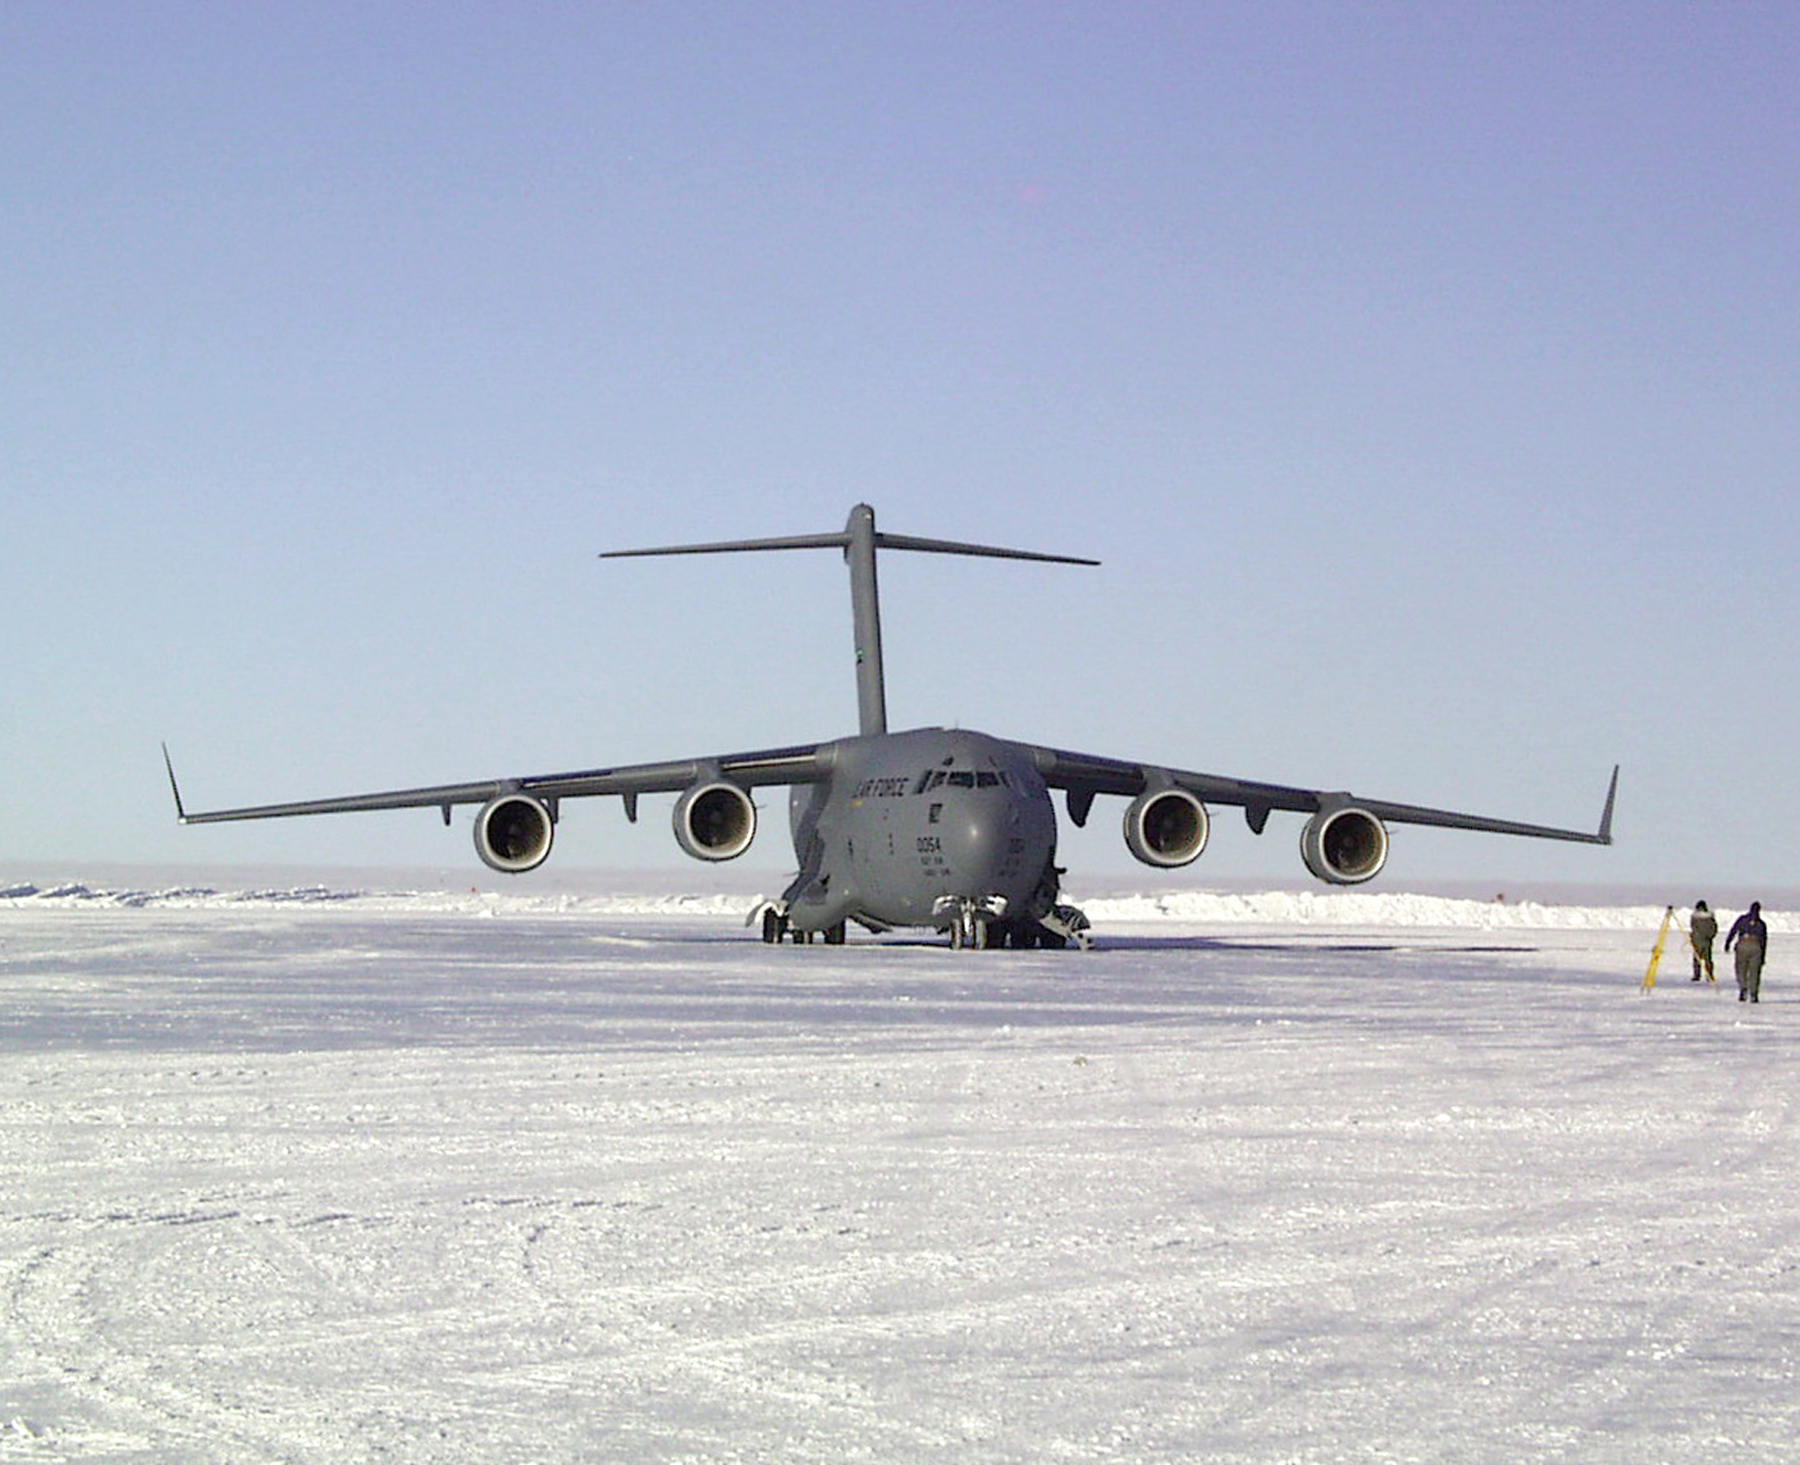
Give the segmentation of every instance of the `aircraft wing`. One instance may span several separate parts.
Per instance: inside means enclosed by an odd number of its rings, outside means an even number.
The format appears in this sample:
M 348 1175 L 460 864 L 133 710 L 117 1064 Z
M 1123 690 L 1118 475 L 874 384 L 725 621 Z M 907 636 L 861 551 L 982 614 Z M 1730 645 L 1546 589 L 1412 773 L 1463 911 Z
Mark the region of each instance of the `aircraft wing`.
M 744 787 L 818 782 L 828 774 L 828 760 L 822 744 L 713 757 L 389 791 L 334 798 L 196 812 L 186 810 L 166 747 L 165 758 L 180 823 L 190 824 L 419 807 L 439 807 L 447 824 L 452 806 L 485 803 L 504 794 L 525 794 L 550 803 L 569 797 L 616 795 L 624 797 L 629 817 L 635 818 L 635 800 L 640 793 L 679 792 L 706 780 L 721 778 Z
M 1346 808 L 1362 810 L 1385 823 L 1411 824 L 1606 845 L 1612 844 L 1611 826 L 1619 769 L 1614 767 L 1599 826 L 1591 832 L 1493 818 L 1390 801 L 1363 799 L 1350 794 L 1251 781 L 1040 747 L 1031 749 L 1048 786 L 1066 791 L 1070 817 L 1078 826 L 1084 824 L 1093 799 L 1098 793 L 1135 797 L 1149 790 L 1172 787 L 1187 791 L 1205 803 L 1242 807 L 1251 828 L 1260 834 L 1271 811 L 1280 810 L 1313 814 Z

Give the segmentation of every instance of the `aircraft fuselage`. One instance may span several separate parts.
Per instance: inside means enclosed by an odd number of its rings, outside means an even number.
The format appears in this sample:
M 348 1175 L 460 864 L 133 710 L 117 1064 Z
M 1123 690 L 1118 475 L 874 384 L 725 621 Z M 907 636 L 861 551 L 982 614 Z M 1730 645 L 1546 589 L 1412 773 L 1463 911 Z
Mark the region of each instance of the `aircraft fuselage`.
M 933 925 L 953 929 L 957 915 L 976 913 L 988 923 L 1035 923 L 1050 910 L 1056 896 L 1056 818 L 1047 786 L 1027 748 L 1002 739 L 967 730 L 920 729 L 908 732 L 841 739 L 822 750 L 833 771 L 822 783 L 794 786 L 789 805 L 800 875 L 785 897 L 789 922 L 799 931 L 828 930 L 848 918 L 879 927 Z
M 455 806 L 477 804 L 473 840 L 482 863 L 506 875 L 534 870 L 548 858 L 562 806 L 569 799 L 615 795 L 635 822 L 641 795 L 673 793 L 672 832 L 684 853 L 706 862 L 736 859 L 751 846 L 758 826 L 757 788 L 788 786 L 797 872 L 780 897 L 759 904 L 764 939 L 844 940 L 847 921 L 876 930 L 912 926 L 947 931 L 954 946 L 1086 944 L 1087 919 L 1058 900 L 1057 821 L 1050 790 L 1065 795 L 1068 818 L 1081 828 L 1099 795 L 1124 797 L 1123 840 L 1132 857 L 1161 872 L 1191 865 L 1208 844 L 1208 802 L 1240 808 L 1257 835 L 1275 811 L 1301 813 L 1300 856 L 1307 871 L 1331 885 L 1357 885 L 1376 877 L 1388 860 L 1388 824 L 1410 824 L 1609 845 L 1618 773 L 1616 766 L 1597 830 L 1589 832 L 1353 796 L 1348 792 L 1238 779 L 1165 765 L 1015 742 L 968 730 L 888 731 L 876 567 L 878 550 L 1092 565 L 1094 560 L 877 531 L 872 508 L 857 504 L 841 532 L 610 552 L 607 558 L 823 549 L 841 550 L 849 571 L 858 716 L 856 736 L 729 754 L 189 813 L 165 747 L 165 763 L 178 819 L 185 824 L 408 808 L 437 808 L 448 825 Z

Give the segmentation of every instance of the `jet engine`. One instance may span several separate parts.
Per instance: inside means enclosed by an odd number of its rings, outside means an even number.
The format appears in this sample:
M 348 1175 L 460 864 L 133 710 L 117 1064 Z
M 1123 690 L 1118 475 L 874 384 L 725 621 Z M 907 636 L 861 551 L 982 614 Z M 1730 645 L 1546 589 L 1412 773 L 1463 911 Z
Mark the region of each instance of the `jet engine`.
M 505 793 L 491 799 L 479 810 L 474 827 L 474 843 L 479 856 L 486 865 L 501 873 L 522 873 L 540 866 L 549 855 L 554 835 L 554 818 L 548 805 L 536 798 L 522 793 Z
M 1210 830 L 1206 808 L 1194 794 L 1173 786 L 1144 791 L 1129 804 L 1124 814 L 1124 837 L 1129 851 L 1142 863 L 1161 868 L 1181 867 L 1195 861 L 1205 848 Z
M 756 808 L 746 790 L 731 782 L 720 780 L 693 785 L 680 796 L 673 811 L 674 834 L 683 851 L 696 859 L 718 862 L 733 859 L 748 850 L 756 831 Z
M 1373 878 L 1384 866 L 1389 850 L 1388 834 L 1383 823 L 1370 812 L 1347 804 L 1317 812 L 1303 827 L 1300 844 L 1303 861 L 1310 872 L 1319 879 L 1334 884 L 1358 884 Z

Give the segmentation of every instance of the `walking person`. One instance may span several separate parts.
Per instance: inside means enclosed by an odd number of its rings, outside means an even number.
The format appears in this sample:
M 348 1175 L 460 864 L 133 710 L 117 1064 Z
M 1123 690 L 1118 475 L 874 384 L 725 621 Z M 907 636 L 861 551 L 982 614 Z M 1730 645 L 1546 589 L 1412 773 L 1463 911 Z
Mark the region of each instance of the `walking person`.
M 1747 912 L 1735 921 L 1725 940 L 1724 949 L 1729 953 L 1736 944 L 1736 970 L 1740 1001 L 1759 1002 L 1760 982 L 1767 946 L 1767 929 L 1760 913 L 1760 902 L 1752 902 Z
M 1699 982 L 1703 978 L 1710 983 L 1716 982 L 1713 954 L 1713 944 L 1718 932 L 1718 921 L 1703 898 L 1696 903 L 1689 924 L 1689 935 L 1692 952 L 1692 981 Z

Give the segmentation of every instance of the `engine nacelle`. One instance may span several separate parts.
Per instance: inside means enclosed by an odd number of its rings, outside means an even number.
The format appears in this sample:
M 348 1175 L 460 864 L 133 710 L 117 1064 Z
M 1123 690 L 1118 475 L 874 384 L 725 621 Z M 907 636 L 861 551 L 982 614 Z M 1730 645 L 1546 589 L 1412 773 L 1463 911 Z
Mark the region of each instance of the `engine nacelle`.
M 756 808 L 748 793 L 736 784 L 722 780 L 694 785 L 683 793 L 673 808 L 674 835 L 683 851 L 694 858 L 715 862 L 733 859 L 749 849 L 756 831 Z
M 533 870 L 548 858 L 554 837 L 554 819 L 548 805 L 536 798 L 522 793 L 500 794 L 488 801 L 477 814 L 474 829 L 474 843 L 481 860 L 495 871 L 512 874 Z
M 1334 884 L 1358 884 L 1373 878 L 1385 865 L 1389 848 L 1388 834 L 1382 822 L 1366 810 L 1347 805 L 1321 811 L 1308 820 L 1302 831 L 1300 845 L 1304 864 L 1316 878 Z
M 1209 819 L 1205 807 L 1195 795 L 1181 788 L 1165 787 L 1140 793 L 1127 807 L 1124 817 L 1124 840 L 1132 855 L 1143 863 L 1160 868 L 1176 868 L 1193 862 L 1204 850 L 1209 834 Z

